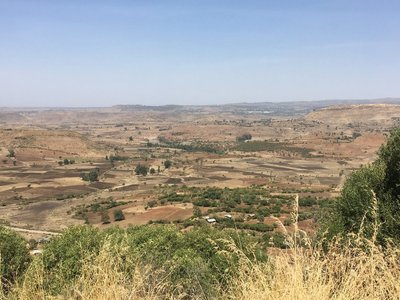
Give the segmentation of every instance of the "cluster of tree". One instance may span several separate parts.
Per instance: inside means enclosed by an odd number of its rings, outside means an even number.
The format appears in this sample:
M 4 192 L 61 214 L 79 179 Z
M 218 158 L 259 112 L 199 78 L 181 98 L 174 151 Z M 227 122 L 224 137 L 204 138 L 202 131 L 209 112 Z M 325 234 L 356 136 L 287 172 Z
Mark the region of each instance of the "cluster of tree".
M 125 215 L 123 213 L 121 209 L 116 209 L 118 210 L 114 210 L 113 214 L 114 218 L 114 221 L 119 222 L 117 221 L 121 221 L 125 219 Z M 101 216 L 101 220 L 102 224 L 109 224 L 110 222 L 110 218 L 109 213 L 107 210 L 103 210 Z
M 218 206 L 218 202 L 206 199 L 198 199 L 193 201 L 193 205 L 197 206 L 206 207 L 216 207 Z
M 307 196 L 309 197 L 301 198 L 299 200 L 299 206 L 302 207 L 309 207 L 315 205 L 319 204 L 318 203 L 317 199 L 313 197 Z
M 146 176 L 149 172 L 152 176 L 153 175 L 157 172 L 160 173 L 160 167 L 159 165 L 157 171 L 152 167 L 150 168 L 145 165 L 139 163 L 139 164 L 136 165 L 135 170 L 135 174 L 138 175 Z M 164 167 L 167 169 L 171 167 L 172 166 L 172 162 L 170 160 L 166 160 L 164 163 Z
M 149 170 L 150 169 L 146 166 L 141 164 L 138 164 L 135 169 L 135 174 L 138 175 L 146 176 L 148 174 Z
M 175 192 L 171 192 L 173 193 L 164 194 L 166 195 L 162 195 L 158 198 L 162 201 L 163 200 L 171 202 L 185 202 L 185 201 L 190 198 L 187 195 L 183 194 L 179 194 Z
M 184 150 L 188 152 L 205 152 L 209 153 L 222 154 L 224 153 L 223 149 L 221 149 L 220 145 L 218 145 L 207 143 L 199 143 L 201 142 L 190 144 L 184 144 L 179 142 L 171 141 L 168 140 L 162 137 L 157 138 L 159 139 L 160 143 L 153 143 L 149 142 L 147 143 L 147 147 L 159 147 L 174 148 Z
M 75 160 L 71 159 L 70 160 L 66 158 L 63 160 L 58 162 L 58 163 L 60 166 L 64 165 L 75 164 Z
M 209 208 L 209 213 L 220 212 L 256 213 L 261 214 L 265 217 L 271 214 L 278 215 L 284 212 L 282 208 L 284 204 L 290 205 L 293 201 L 292 196 L 271 196 L 266 189 L 256 186 L 251 187 L 230 189 L 226 188 L 223 189 L 214 187 L 184 189 L 180 194 L 175 191 L 166 193 L 159 196 L 160 203 L 163 204 L 167 202 L 190 202 L 196 206 Z
M 92 182 L 98 181 L 99 174 L 99 170 L 98 169 L 94 169 L 87 173 L 82 173 L 81 176 L 82 180 Z
M 251 140 L 252 139 L 252 135 L 249 133 L 244 133 L 246 134 L 241 134 L 243 135 L 239 136 L 236 138 L 237 142 L 244 142 L 248 140 Z
M 250 141 L 250 142 L 238 144 L 234 149 L 239 151 L 250 152 L 266 151 L 275 152 L 282 152 L 283 154 L 288 153 L 288 155 L 291 153 L 305 157 L 311 157 L 312 149 L 298 147 L 290 145 L 285 143 L 281 143 L 272 141 Z
M 111 162 L 118 161 L 125 161 L 129 159 L 128 157 L 117 155 L 111 155 L 109 156 L 110 157 L 106 156 L 106 160 L 110 160 Z

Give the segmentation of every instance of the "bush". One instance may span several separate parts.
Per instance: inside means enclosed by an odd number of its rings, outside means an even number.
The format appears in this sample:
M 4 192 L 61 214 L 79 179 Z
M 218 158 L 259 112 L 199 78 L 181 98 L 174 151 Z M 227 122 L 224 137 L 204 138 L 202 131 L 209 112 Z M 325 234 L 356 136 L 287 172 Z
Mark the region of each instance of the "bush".
M 299 201 L 299 206 L 304 207 L 309 207 L 317 204 L 317 200 L 315 198 L 309 197 L 305 197 L 307 198 L 300 198 Z
M 236 138 L 237 142 L 243 142 L 249 140 L 253 139 L 252 138 L 252 135 L 248 133 L 244 134 L 240 136 L 239 136 Z
M 109 224 L 110 222 L 110 218 L 108 213 L 107 210 L 104 210 L 101 214 L 101 220 L 102 224 Z
M 183 233 L 174 226 L 164 225 L 144 225 L 125 229 L 113 228 L 102 231 L 88 226 L 71 227 L 60 236 L 55 238 L 46 245 L 43 254 L 43 262 L 46 274 L 45 278 L 46 288 L 54 294 L 59 294 L 68 287 L 73 285 L 85 266 L 96 264 L 96 258 L 104 244 L 110 243 L 112 247 L 107 250 L 111 257 L 119 257 L 123 254 L 124 266 L 120 271 L 122 275 L 131 278 L 136 266 L 143 266 L 151 273 L 160 275 L 171 293 L 178 295 L 186 294 L 187 299 L 199 298 L 203 294 L 207 295 L 211 298 L 215 298 L 217 292 L 223 287 L 227 287 L 231 279 L 238 275 L 238 255 L 232 249 L 238 247 L 252 259 L 253 239 L 247 235 L 231 231 L 225 232 L 213 229 L 208 226 L 195 229 L 187 233 Z
M 166 160 L 164 163 L 164 167 L 167 169 L 171 167 L 172 166 L 172 162 L 170 160 Z
M 345 183 L 340 197 L 336 203 L 333 214 L 328 223 L 328 230 L 330 237 L 338 234 L 342 235 L 349 232 L 359 233 L 368 238 L 377 237 L 376 241 L 380 244 L 386 244 L 388 238 L 400 244 L 400 138 L 400 129 L 392 131 L 389 139 L 386 145 L 382 146 L 379 152 L 378 159 L 370 165 L 363 167 L 349 176 Z
M 11 158 L 14 157 L 15 157 L 15 150 L 13 149 L 8 149 L 8 153 L 9 152 L 6 156 Z
M 27 247 L 27 243 L 20 235 L 13 231 L 4 227 L 0 226 L 0 274 L 2 283 L 6 285 L 15 281 L 18 276 L 22 275 L 28 266 L 30 261 L 30 256 Z
M 193 209 L 193 216 L 196 218 L 200 218 L 202 215 L 202 213 L 199 207 L 198 206 L 194 206 Z
M 106 159 L 108 160 L 108 158 L 111 162 L 118 161 L 124 161 L 128 160 L 128 157 L 121 156 L 117 155 L 110 155 L 109 159 L 106 155 Z
M 114 220 L 117 221 L 121 221 L 125 219 L 125 217 L 122 211 L 123 210 L 118 209 L 114 211 Z
M 55 292 L 59 292 L 63 285 L 73 281 L 77 276 L 81 274 L 81 268 L 83 263 L 92 256 L 98 254 L 99 250 L 104 238 L 99 229 L 87 226 L 75 226 L 68 229 L 60 236 L 51 239 L 44 249 L 43 254 L 43 260 L 44 268 L 48 276 L 46 278 L 46 284 L 48 288 Z
M 151 208 L 155 207 L 157 205 L 157 201 L 155 200 L 149 200 L 151 201 L 147 202 L 147 206 Z

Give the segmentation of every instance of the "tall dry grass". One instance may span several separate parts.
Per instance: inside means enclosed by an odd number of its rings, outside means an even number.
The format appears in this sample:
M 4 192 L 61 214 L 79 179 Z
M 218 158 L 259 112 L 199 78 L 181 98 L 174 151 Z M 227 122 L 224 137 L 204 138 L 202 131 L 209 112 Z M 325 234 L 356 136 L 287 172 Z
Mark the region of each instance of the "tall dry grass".
M 231 282 L 229 287 L 216 287 L 219 299 L 271 299 L 275 300 L 284 299 L 313 299 L 317 300 L 332 299 L 354 300 L 363 299 L 400 299 L 400 248 L 391 245 L 383 249 L 375 243 L 374 238 L 367 240 L 360 235 L 348 236 L 346 240 L 338 240 L 325 249 L 320 245 L 312 244 L 306 235 L 297 226 L 298 199 L 295 199 L 293 218 L 296 230 L 294 234 L 286 233 L 289 249 L 280 251 L 269 258 L 268 262 L 255 262 L 251 260 L 232 244 L 230 251 L 240 255 L 240 265 L 238 276 Z M 66 283 L 60 295 L 52 296 L 45 287 L 45 275 L 41 259 L 37 258 L 28 270 L 23 280 L 17 284 L 9 294 L 0 296 L 4 299 L 95 299 L 99 300 L 124 299 L 194 299 L 183 292 L 176 294 L 176 288 L 168 282 L 168 270 L 155 270 L 148 266 L 122 260 L 125 249 L 121 247 L 119 255 L 115 255 L 116 251 L 109 251 L 114 246 L 107 242 L 98 255 L 84 263 L 82 275 L 72 284 Z M 211 299 L 208 294 L 199 294 L 198 299 Z M 126 265 L 134 266 L 130 272 L 126 272 Z
M 173 290 L 171 286 L 167 284 L 168 273 L 161 269 L 159 273 L 149 266 L 136 264 L 130 261 L 126 261 L 125 251 L 128 251 L 122 247 L 117 252 L 109 240 L 103 246 L 99 254 L 94 257 L 88 257 L 83 264 L 82 269 L 82 274 L 71 284 L 66 281 L 61 283 L 63 290 L 59 295 L 54 295 L 46 285 L 46 280 L 44 279 L 46 275 L 41 258 L 36 258 L 28 269 L 22 281 L 16 284 L 14 288 L 4 299 L 16 299 L 20 300 L 43 299 L 93 299 L 98 300 L 131 299 L 142 299 L 149 300 L 165 298 L 172 298 L 171 293 Z M 126 266 L 134 266 L 127 273 Z
M 298 195 L 294 202 L 294 211 L 292 216 L 296 232 L 292 235 L 286 232 L 284 225 L 277 220 L 281 228 L 286 234 L 289 249 L 273 255 L 267 263 L 254 263 L 241 254 L 241 269 L 240 276 L 233 282 L 230 290 L 223 297 L 227 299 L 296 299 L 300 300 L 311 299 L 319 300 L 330 299 L 356 300 L 367 299 L 400 299 L 400 248 L 391 244 L 384 248 L 376 244 L 376 233 L 370 240 L 362 236 L 362 228 L 359 234 L 350 234 L 342 238 L 338 238 L 329 244 L 328 248 L 323 246 L 323 241 L 316 245 L 312 243 L 306 234 L 298 228 Z M 373 202 L 372 212 L 376 212 L 377 203 L 376 198 Z M 378 232 L 379 224 L 375 217 L 375 232 Z
M 243 261 L 240 276 L 232 283 L 232 287 L 229 292 L 225 294 L 225 298 L 234 299 L 338 299 L 400 299 L 400 250 L 394 247 L 390 247 L 384 250 L 372 243 L 359 240 L 359 248 L 353 244 L 346 247 L 340 245 L 334 246 L 326 253 L 320 248 L 298 248 L 296 252 L 290 251 L 282 252 L 273 256 L 268 263 L 253 263 L 242 257 Z M 365 246 L 370 247 L 365 252 Z

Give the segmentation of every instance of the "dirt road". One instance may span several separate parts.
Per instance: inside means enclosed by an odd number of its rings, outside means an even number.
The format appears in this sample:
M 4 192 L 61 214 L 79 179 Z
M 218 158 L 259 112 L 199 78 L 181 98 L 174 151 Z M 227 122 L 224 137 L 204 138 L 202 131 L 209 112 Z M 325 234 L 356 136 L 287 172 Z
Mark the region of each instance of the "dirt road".
M 19 227 L 5 226 L 5 227 L 18 232 L 30 233 L 35 234 L 51 235 L 55 236 L 60 235 L 62 234 L 58 232 L 49 231 L 35 230 L 20 228 Z

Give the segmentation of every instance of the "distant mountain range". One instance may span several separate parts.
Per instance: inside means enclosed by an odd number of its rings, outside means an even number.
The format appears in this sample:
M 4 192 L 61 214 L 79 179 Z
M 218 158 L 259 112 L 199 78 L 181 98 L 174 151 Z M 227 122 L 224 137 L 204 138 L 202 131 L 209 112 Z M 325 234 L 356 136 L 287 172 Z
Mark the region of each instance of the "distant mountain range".
M 313 111 L 326 107 L 342 105 L 369 104 L 400 104 L 400 98 L 380 98 L 378 99 L 357 99 L 353 100 L 339 99 L 311 101 L 268 102 L 248 103 L 238 103 L 214 105 L 162 105 L 158 106 L 136 105 L 117 105 L 109 107 L 74 107 L 70 108 L 66 107 L 32 107 L 20 108 L 6 107 L 0 108 L 0 122 L 6 122 L 8 117 L 16 121 L 16 117 L 21 118 L 40 112 L 47 112 L 47 114 L 54 112 L 78 112 L 81 114 L 111 114 L 120 113 L 129 114 L 133 112 L 152 112 L 174 114 L 186 113 L 195 114 L 208 114 L 217 113 L 240 114 L 256 114 L 268 116 L 303 116 Z M 20 116 L 10 116 L 10 113 L 16 113 Z
M 173 111 L 202 112 L 218 111 L 225 112 L 242 114 L 244 113 L 265 114 L 285 116 L 298 115 L 304 115 L 315 110 L 331 106 L 343 105 L 366 104 L 400 104 L 400 98 L 382 98 L 378 99 L 356 99 L 352 100 L 344 99 L 320 100 L 316 101 L 300 101 L 278 102 L 239 103 L 215 105 L 168 105 L 156 106 L 134 105 L 118 105 L 111 107 L 121 111 L 160 111 L 169 112 Z

